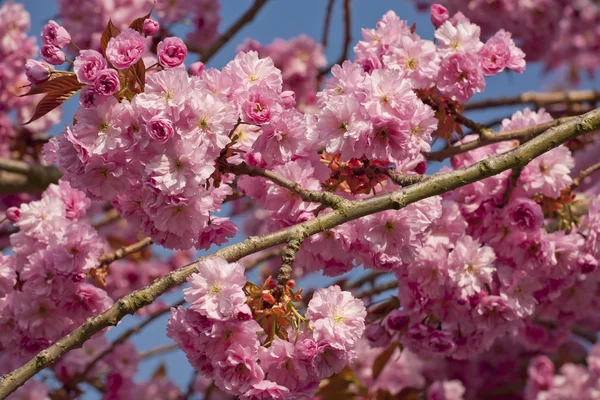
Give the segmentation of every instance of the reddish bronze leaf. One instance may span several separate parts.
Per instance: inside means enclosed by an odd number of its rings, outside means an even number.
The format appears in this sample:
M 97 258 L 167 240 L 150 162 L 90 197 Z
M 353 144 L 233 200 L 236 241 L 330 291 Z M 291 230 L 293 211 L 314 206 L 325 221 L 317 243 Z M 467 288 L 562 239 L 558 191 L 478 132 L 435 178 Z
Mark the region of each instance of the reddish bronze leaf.
M 117 36 L 120 32 L 120 30 L 113 25 L 112 20 L 109 20 L 107 26 L 103 32 L 101 38 L 100 42 L 103 56 L 106 56 L 106 48 L 110 39 Z
M 142 58 L 140 60 L 130 67 L 131 71 L 134 75 L 136 77 L 136 81 L 139 83 L 141 91 L 144 91 L 146 69 Z
M 81 87 L 80 86 L 76 88 L 72 88 L 61 91 L 54 91 L 47 94 L 37 105 L 35 111 L 33 115 L 29 121 L 22 125 L 26 125 L 40 118 L 56 108 L 80 91 Z
M 30 91 L 18 97 L 21 97 L 38 94 L 44 93 L 48 93 L 56 91 L 66 91 L 79 88 L 83 86 L 77 79 L 76 75 L 71 73 L 65 72 L 53 72 L 49 80 L 48 80 L 33 87 L 32 86 Z
M 373 379 L 377 379 L 377 378 L 389 360 L 396 349 L 398 345 L 396 342 L 392 342 L 383 352 L 378 355 L 373 364 L 372 371 Z
M 143 25 L 144 21 L 150 17 L 152 12 L 152 11 L 145 16 L 135 19 L 128 27 L 137 31 L 142 34 L 143 34 Z

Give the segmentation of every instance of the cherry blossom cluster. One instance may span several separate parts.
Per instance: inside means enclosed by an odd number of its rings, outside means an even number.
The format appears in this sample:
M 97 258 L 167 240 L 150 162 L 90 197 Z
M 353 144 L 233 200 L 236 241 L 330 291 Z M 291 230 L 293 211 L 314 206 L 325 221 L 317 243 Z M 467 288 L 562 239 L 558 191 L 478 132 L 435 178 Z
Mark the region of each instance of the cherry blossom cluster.
M 283 81 L 283 91 L 289 90 L 294 92 L 298 106 L 308 106 L 315 103 L 315 98 L 320 70 L 326 66 L 326 60 L 322 46 L 306 35 L 303 35 L 289 40 L 277 39 L 268 45 L 262 45 L 257 41 L 249 39 L 238 47 L 238 51 L 257 51 L 261 58 L 268 57 L 272 59 L 275 67 L 281 70 Z
M 599 382 L 600 366 L 600 362 L 599 355 L 600 345 L 596 344 L 589 349 L 586 359 L 586 365 L 571 363 L 566 363 L 558 368 L 549 357 L 544 355 L 534 358 L 528 368 L 528 377 L 524 399 L 529 400 L 536 400 L 570 398 L 591 399 L 597 397 L 600 390 Z
M 592 0 L 567 1 L 563 0 L 552 1 L 542 0 L 510 0 L 499 2 L 492 2 L 477 0 L 443 0 L 435 3 L 440 3 L 453 12 L 461 12 L 475 23 L 481 26 L 484 36 L 489 37 L 499 30 L 504 29 L 511 32 L 526 54 L 529 61 L 542 60 L 548 68 L 569 67 L 591 72 L 597 70 L 600 61 L 597 50 L 600 43 L 600 34 L 596 28 L 600 22 L 600 6 Z M 443 15 L 445 9 L 435 4 L 435 15 Z M 421 3 L 434 3 L 428 1 L 417 1 Z
M 207 48 L 218 36 L 218 30 L 220 22 L 220 4 L 218 0 L 121 0 L 111 1 L 95 0 L 91 1 L 83 0 L 59 0 L 59 8 L 58 13 L 62 24 L 68 31 L 73 33 L 73 41 L 83 48 L 100 51 L 100 38 L 109 18 L 118 29 L 125 29 L 134 20 L 142 16 L 150 10 L 157 16 L 158 22 L 147 28 L 154 29 L 153 35 L 159 31 L 159 23 L 163 28 L 157 37 L 162 38 L 172 35 L 167 30 L 177 24 L 191 21 L 192 28 L 187 34 L 187 41 L 199 49 Z
M 0 324 L 2 328 L 0 363 L 2 371 L 8 372 L 82 323 L 87 317 L 98 314 L 110 306 L 112 302 L 105 291 L 85 281 L 88 271 L 98 265 L 98 260 L 103 253 L 105 244 L 91 225 L 83 219 L 90 205 L 90 200 L 81 192 L 70 187 L 68 183 L 63 181 L 58 185 L 52 185 L 45 191 L 40 200 L 22 204 L 19 208 L 9 209 L 7 215 L 20 230 L 10 236 L 13 255 L 3 255 L 0 268 Z
M 213 378 L 216 385 L 221 391 L 247 399 L 286 399 L 311 397 L 316 391 L 320 381 L 338 372 L 355 359 L 355 347 L 364 330 L 365 305 L 337 286 L 317 290 L 308 304 L 306 316 L 299 319 L 303 323 L 276 334 L 271 328 L 271 319 L 264 319 L 250 309 L 244 287 L 246 283 L 243 267 L 237 263 L 228 263 L 223 258 L 213 257 L 198 263 L 198 271 L 188 279 L 190 287 L 184 290 L 185 298 L 191 305 L 186 310 L 182 307 L 172 309 L 172 317 L 167 328 L 168 334 L 185 352 L 191 364 L 204 375 Z M 274 319 L 273 327 L 279 323 Z

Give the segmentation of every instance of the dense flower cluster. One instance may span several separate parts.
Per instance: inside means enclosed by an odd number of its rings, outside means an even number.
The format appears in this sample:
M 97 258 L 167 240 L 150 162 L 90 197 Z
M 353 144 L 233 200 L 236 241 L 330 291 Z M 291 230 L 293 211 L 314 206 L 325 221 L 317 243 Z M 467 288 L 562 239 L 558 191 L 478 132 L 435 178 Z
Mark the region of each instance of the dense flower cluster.
M 160 37 L 169 36 L 168 30 L 158 32 L 161 25 L 171 27 L 176 24 L 185 22 L 189 18 L 192 22 L 192 28 L 187 35 L 187 42 L 201 49 L 208 47 L 218 36 L 218 30 L 220 22 L 220 4 L 218 0 L 119 0 L 113 1 L 95 0 L 91 1 L 83 0 L 59 0 L 59 17 L 66 30 L 72 33 L 73 42 L 82 48 L 100 50 L 100 38 L 109 18 L 118 29 L 126 29 L 132 21 L 142 16 L 152 9 L 158 20 L 146 23 L 146 35 L 151 36 L 159 33 Z
M 57 164 L 64 177 L 34 201 L 7 209 L 6 216 L 16 229 L 10 234 L 11 253 L 0 257 L 0 372 L 11 370 L 123 296 L 193 259 L 195 250 L 225 243 L 237 234 L 237 225 L 220 213 L 224 203 L 237 199 L 229 216 L 246 214 L 246 231 L 251 235 L 273 232 L 332 212 L 333 207 L 398 189 L 394 176 L 409 179 L 425 173 L 434 140 L 453 133 L 441 114 L 459 117 L 463 104 L 485 88 L 486 78 L 507 70 L 523 72 L 526 56 L 502 25 L 482 37 L 480 25 L 437 4 L 430 9 L 435 41 L 424 40 L 391 10 L 371 29 L 364 29 L 353 60 L 335 66 L 319 92 L 321 70 L 326 64 L 321 46 L 307 36 L 266 45 L 247 40 L 233 60 L 220 70 L 197 62 L 185 67 L 188 52 L 208 47 L 217 35 L 219 4 L 215 1 L 156 0 L 152 13 L 132 23 L 142 9 L 151 10 L 153 0 L 93 1 L 84 8 L 81 1 L 61 1 L 59 22 L 49 21 L 41 32 L 41 62 L 30 59 L 37 50 L 26 34 L 29 23 L 24 10 L 10 1 L 0 9 L 1 59 L 0 100 L 17 92 L 5 82 L 29 80 L 31 93 L 49 94 L 59 86 L 61 99 L 80 92 L 80 104 L 71 124 L 44 146 L 45 163 Z M 583 398 L 597 392 L 597 347 L 590 350 L 587 369 L 566 363 L 555 377 L 552 362 L 538 353 L 557 354 L 574 347 L 573 330 L 597 332 L 600 243 L 600 202 L 593 188 L 576 192 L 575 174 L 582 168 L 572 143 L 551 150 L 524 166 L 403 207 L 365 216 L 308 237 L 290 240 L 282 257 L 297 277 L 314 272 L 337 277 L 359 266 L 396 278 L 399 296 L 379 305 L 368 291 L 353 296 L 346 281 L 310 292 L 305 303 L 293 277 L 261 280 L 261 287 L 247 281 L 243 265 L 217 256 L 200 260 L 183 293 L 188 306 L 173 307 L 167 331 L 202 377 L 194 383 L 198 391 L 216 386 L 215 394 L 249 399 L 303 399 L 341 388 L 355 397 L 401 396 L 452 400 L 486 398 L 507 383 L 523 380 L 524 366 L 531 360 L 525 398 L 545 400 L 576 392 Z M 103 331 L 54 365 L 55 378 L 69 394 L 84 380 L 101 387 L 103 399 L 155 398 L 180 399 L 183 393 L 159 373 L 146 384 L 133 380 L 142 357 L 130 341 L 111 347 Z M 103 253 L 140 239 L 143 234 L 166 248 L 183 250 L 161 260 L 148 250 L 109 265 L 98 263 Z M 517 147 L 518 140 L 485 145 L 454 156 L 441 172 L 462 168 Z M 503 133 L 554 120 L 544 109 L 525 109 L 502 121 Z M 128 225 L 94 228 L 89 221 L 111 205 Z M 30 119 L 34 96 L 16 100 L 11 96 L 0 112 L 17 111 L 17 119 Z M 28 398 L 59 398 L 44 383 L 30 382 L 14 395 Z M 195 27 L 185 40 L 170 35 L 169 28 L 191 15 Z M 336 201 L 307 201 L 306 191 L 330 191 Z M 561 21 L 560 29 L 570 30 L 561 7 L 540 19 Z M 55 118 L 52 113 L 34 121 L 32 131 L 47 129 Z M 474 134 L 458 138 L 457 147 L 481 139 Z M 515 31 L 515 38 L 527 44 L 527 26 Z M 73 72 L 53 68 L 68 61 L 71 53 Z M 0 132 L 14 137 L 8 117 Z M 370 298 L 373 309 L 368 317 L 363 298 Z M 589 7 L 584 0 L 563 12 Z M 150 310 L 165 309 L 159 301 Z M 597 142 L 586 149 L 592 156 Z
M 493 2 L 481 0 L 436 0 L 435 3 L 441 3 L 453 12 L 461 12 L 475 23 L 481 26 L 483 33 L 487 38 L 502 29 L 511 32 L 531 61 L 542 60 L 549 68 L 570 67 L 592 72 L 598 69 L 600 61 L 597 49 L 600 44 L 600 33 L 597 28 L 600 21 L 600 6 L 592 0 L 569 1 L 565 0 L 507 0 L 500 2 Z M 417 0 L 418 3 L 430 4 L 434 2 Z M 439 10 L 438 4 L 435 9 Z
M 11 214 L 19 231 L 11 235 L 10 239 L 14 255 L 2 255 L 0 271 L 0 323 L 2 327 L 0 363 L 2 371 L 7 372 L 77 327 L 87 318 L 104 310 L 113 303 L 105 291 L 85 281 L 86 275 L 97 263 L 104 250 L 104 242 L 88 222 L 82 219 L 90 206 L 90 200 L 81 192 L 71 188 L 67 182 L 48 187 L 40 200 L 23 204 Z
M 268 57 L 272 59 L 275 66 L 281 70 L 283 81 L 283 91 L 294 91 L 298 105 L 309 105 L 314 104 L 316 92 L 318 88 L 318 77 L 321 69 L 326 66 L 326 59 L 321 45 L 317 43 L 310 37 L 303 35 L 289 40 L 277 39 L 270 44 L 265 46 L 254 40 L 248 40 L 238 47 L 238 51 L 248 51 L 252 50 L 257 51 L 261 58 Z
M 188 279 L 190 287 L 184 290 L 185 298 L 191 305 L 186 310 L 182 307 L 172 310 L 172 317 L 167 328 L 168 334 L 184 351 L 193 367 L 213 379 L 218 388 L 225 392 L 246 399 L 282 399 L 305 398 L 314 395 L 320 381 L 340 371 L 356 357 L 354 349 L 364 330 L 365 305 L 337 286 L 318 290 L 308 304 L 306 315 L 310 324 L 295 332 L 290 328 L 288 339 L 266 335 L 265 330 L 252 316 L 251 310 L 246 303 L 244 268 L 239 264 L 215 257 L 199 263 L 197 272 Z

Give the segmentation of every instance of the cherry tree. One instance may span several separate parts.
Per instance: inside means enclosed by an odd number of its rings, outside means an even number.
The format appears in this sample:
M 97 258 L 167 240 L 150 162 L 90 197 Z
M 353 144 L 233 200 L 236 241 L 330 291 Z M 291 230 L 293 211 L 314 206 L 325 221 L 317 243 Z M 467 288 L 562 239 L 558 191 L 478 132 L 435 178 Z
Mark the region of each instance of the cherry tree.
M 256 0 L 229 27 L 221 27 L 219 0 L 58 0 L 59 14 L 33 34 L 25 6 L 10 0 L 0 5 L 0 206 L 4 214 L 0 234 L 0 399 L 65 399 L 81 398 L 264 399 L 596 399 L 600 390 L 600 345 L 595 344 L 600 325 L 600 224 L 599 173 L 600 92 L 575 86 L 600 67 L 600 6 L 592 0 L 418 1 L 416 6 L 429 13 L 431 25 L 418 27 L 389 9 L 374 26 L 362 27 L 362 38 L 352 38 L 353 7 L 350 0 L 339 0 L 344 30 L 340 58 L 329 64 L 325 57 L 336 0 L 327 0 L 321 42 L 308 36 L 263 43 L 235 35 L 270 3 Z M 496 74 L 523 73 L 534 62 L 568 74 L 558 91 L 521 93 L 513 97 L 472 100 Z M 162 367 L 147 382 L 134 379 L 139 366 L 151 356 L 182 350 L 195 373 L 185 389 L 176 385 Z M 170 316 L 165 329 L 173 344 L 139 352 L 134 335 L 165 314 Z M 236 56 L 221 68 L 211 67 L 211 58 L 231 40 L 240 40 Z M 517 105 L 521 110 L 494 121 L 474 120 L 475 111 Z M 142 320 L 109 341 L 107 332 L 133 313 Z M 332 279 L 314 290 L 301 287 L 310 275 Z M 61 107 L 68 100 L 79 103 L 72 116 Z M 67 121 L 60 135 L 48 135 L 50 128 Z M 168 304 L 164 295 L 181 299 Z

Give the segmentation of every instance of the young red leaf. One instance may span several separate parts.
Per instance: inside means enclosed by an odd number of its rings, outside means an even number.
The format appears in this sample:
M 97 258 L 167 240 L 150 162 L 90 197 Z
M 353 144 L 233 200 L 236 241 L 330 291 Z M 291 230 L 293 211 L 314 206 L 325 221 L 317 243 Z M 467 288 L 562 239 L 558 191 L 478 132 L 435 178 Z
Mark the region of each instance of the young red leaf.
M 142 92 L 144 90 L 146 69 L 142 58 L 140 60 L 130 67 L 131 72 L 133 73 L 136 78 L 136 80 L 139 84 Z
M 135 19 L 128 27 L 137 31 L 142 34 L 143 34 L 143 24 L 146 19 L 150 18 L 152 11 L 145 16 Z
M 64 72 L 53 72 L 48 80 L 33 87 L 32 86 L 30 91 L 18 97 L 21 97 L 44 93 L 48 93 L 56 91 L 67 91 L 71 89 L 81 88 L 83 84 L 79 82 L 75 74 Z
M 398 346 L 396 342 L 392 342 L 383 352 L 378 355 L 373 364 L 372 371 L 373 378 L 376 379 L 379 375 L 387 363 Z
M 76 88 L 72 88 L 60 91 L 54 91 L 47 94 L 37 105 L 34 113 L 30 120 L 22 125 L 26 125 L 40 118 L 56 108 L 76 94 L 81 90 L 81 86 Z
M 102 51 L 102 53 L 106 58 L 106 48 L 110 39 L 117 36 L 120 32 L 120 30 L 113 25 L 112 20 L 109 19 L 107 26 L 103 32 L 101 38 L 100 42 Z

